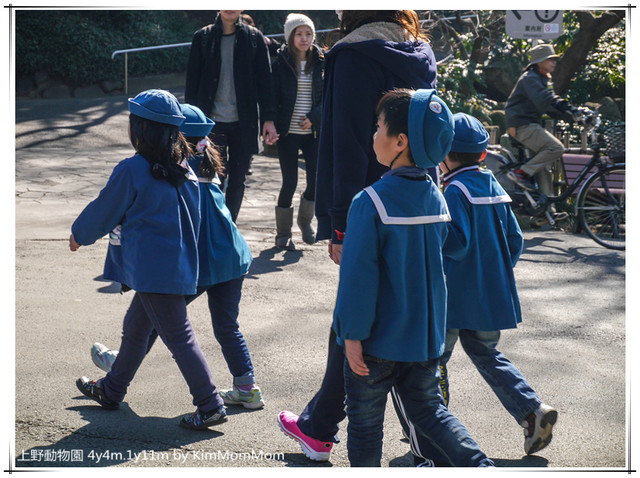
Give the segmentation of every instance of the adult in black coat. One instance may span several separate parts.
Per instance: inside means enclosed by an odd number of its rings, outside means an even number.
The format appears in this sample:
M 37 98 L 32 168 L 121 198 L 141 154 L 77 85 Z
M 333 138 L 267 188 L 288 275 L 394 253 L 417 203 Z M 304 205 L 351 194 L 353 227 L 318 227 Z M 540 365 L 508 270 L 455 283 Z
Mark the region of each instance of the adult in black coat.
M 261 32 L 243 22 L 240 17 L 241 11 L 222 10 L 213 23 L 197 31 L 192 42 L 187 69 L 185 93 L 185 101 L 198 107 L 216 122 L 211 137 L 225 160 L 226 176 L 226 201 L 234 222 L 238 216 L 244 193 L 246 177 L 252 155 L 258 153 L 258 105 L 263 139 L 267 144 L 272 144 L 278 139 L 274 123 L 275 112 L 269 55 Z
M 276 115 L 275 124 L 279 137 L 288 133 L 290 123 L 297 95 L 297 76 L 295 62 L 286 44 L 280 47 L 272 64 L 273 78 L 276 101 Z M 312 81 L 312 92 L 313 106 L 307 115 L 312 124 L 312 130 L 318 136 L 322 109 L 323 70 L 324 66 L 324 54 L 320 48 L 314 45 L 311 51 L 311 60 L 313 70 Z

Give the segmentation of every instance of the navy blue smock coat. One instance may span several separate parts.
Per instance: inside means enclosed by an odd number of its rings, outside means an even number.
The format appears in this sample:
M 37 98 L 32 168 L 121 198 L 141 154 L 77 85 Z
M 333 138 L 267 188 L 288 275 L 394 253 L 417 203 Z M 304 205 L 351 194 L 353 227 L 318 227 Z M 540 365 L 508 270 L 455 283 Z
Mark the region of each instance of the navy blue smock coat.
M 489 170 L 481 170 L 477 167 L 466 167 L 445 177 L 446 187 L 444 194 L 452 219 L 444 249 L 448 293 L 447 328 L 483 331 L 494 331 L 516 327 L 521 320 L 521 310 L 513 271 L 523 247 L 523 235 L 509 204 L 511 199 Z
M 373 136 L 376 121 L 375 106 L 384 93 L 394 88 L 436 88 L 436 61 L 432 50 L 428 43 L 408 41 L 399 43 L 377 39 L 351 43 L 339 43 L 326 54 L 322 120 L 319 143 L 316 197 L 316 214 L 318 221 L 317 240 L 332 239 L 333 243 L 342 243 L 335 231 L 345 232 L 347 223 L 347 213 L 353 197 L 365 187 L 377 181 L 388 169 L 377 162 L 373 149 Z M 429 174 L 437 181 L 435 168 Z
M 76 241 L 81 245 L 90 245 L 121 225 L 119 236 L 110 237 L 103 277 L 125 285 L 139 292 L 186 295 L 195 293 L 198 276 L 197 240 L 200 224 L 198 179 L 189 168 L 188 181 L 176 188 L 167 181 L 153 178 L 149 164 L 143 156 L 137 154 L 120 162 L 114 169 L 106 185 L 95 199 L 85 207 L 72 226 L 72 232 Z

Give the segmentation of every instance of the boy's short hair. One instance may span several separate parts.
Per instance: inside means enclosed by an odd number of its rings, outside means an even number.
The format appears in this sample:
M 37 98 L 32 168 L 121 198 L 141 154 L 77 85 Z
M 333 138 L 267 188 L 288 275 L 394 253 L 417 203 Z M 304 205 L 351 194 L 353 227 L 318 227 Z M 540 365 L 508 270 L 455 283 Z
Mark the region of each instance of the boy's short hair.
M 379 101 L 376 107 L 376 115 L 379 117 L 384 114 L 384 122 L 387 127 L 387 132 L 389 136 L 396 136 L 400 134 L 404 134 L 408 136 L 408 115 L 410 102 L 415 91 L 410 89 L 402 88 L 399 88 L 386 92 Z M 408 148 L 409 158 L 413 162 L 410 148 Z
M 463 165 L 468 166 L 473 165 L 479 163 L 483 155 L 483 153 L 456 152 L 452 151 L 447 155 L 452 160 L 458 162 Z
M 408 114 L 410 102 L 415 91 L 410 89 L 403 88 L 399 88 L 386 92 L 379 101 L 376 107 L 376 114 L 378 117 L 383 114 L 389 135 L 395 136 L 402 133 L 408 136 Z
M 378 116 L 383 114 L 388 136 L 395 136 L 405 134 L 409 139 L 409 145 L 407 149 L 411 161 L 420 168 L 436 167 L 444 158 L 450 149 L 454 134 L 453 116 L 448 107 L 438 96 L 434 89 L 425 89 L 415 90 L 398 88 L 387 92 L 379 101 L 375 111 Z

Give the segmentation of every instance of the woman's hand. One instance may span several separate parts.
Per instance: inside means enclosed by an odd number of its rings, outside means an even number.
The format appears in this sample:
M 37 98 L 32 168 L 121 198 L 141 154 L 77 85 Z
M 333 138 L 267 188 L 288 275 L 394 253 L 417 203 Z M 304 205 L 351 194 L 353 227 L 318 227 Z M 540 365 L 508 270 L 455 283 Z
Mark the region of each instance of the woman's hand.
M 263 127 L 262 138 L 264 142 L 268 145 L 273 145 L 278 140 L 279 136 L 277 132 L 273 121 L 266 121 Z
M 364 361 L 361 341 L 357 340 L 345 340 L 345 355 L 352 371 L 356 374 L 361 376 L 365 376 L 369 375 L 369 370 Z
M 71 234 L 69 238 L 69 247 L 72 252 L 74 252 L 78 250 L 80 246 L 81 245 L 76 242 L 73 234 Z
M 312 122 L 305 116 L 299 124 L 302 130 L 306 130 L 311 128 L 312 124 Z
M 331 241 L 329 241 L 328 248 L 329 257 L 333 260 L 336 265 L 340 265 L 341 261 L 342 251 L 342 244 L 334 244 L 333 245 Z

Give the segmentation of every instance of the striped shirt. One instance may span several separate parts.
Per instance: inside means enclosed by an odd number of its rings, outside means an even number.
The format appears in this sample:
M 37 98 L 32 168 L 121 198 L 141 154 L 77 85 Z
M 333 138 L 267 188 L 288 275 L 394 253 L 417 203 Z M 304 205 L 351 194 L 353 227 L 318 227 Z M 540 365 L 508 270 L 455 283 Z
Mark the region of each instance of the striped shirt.
M 304 73 L 306 61 L 300 61 L 300 72 L 297 79 L 297 92 L 296 99 L 289 129 L 289 133 L 296 134 L 312 134 L 312 129 L 310 128 L 306 130 L 301 129 L 300 123 L 306 116 L 312 108 L 312 73 Z

